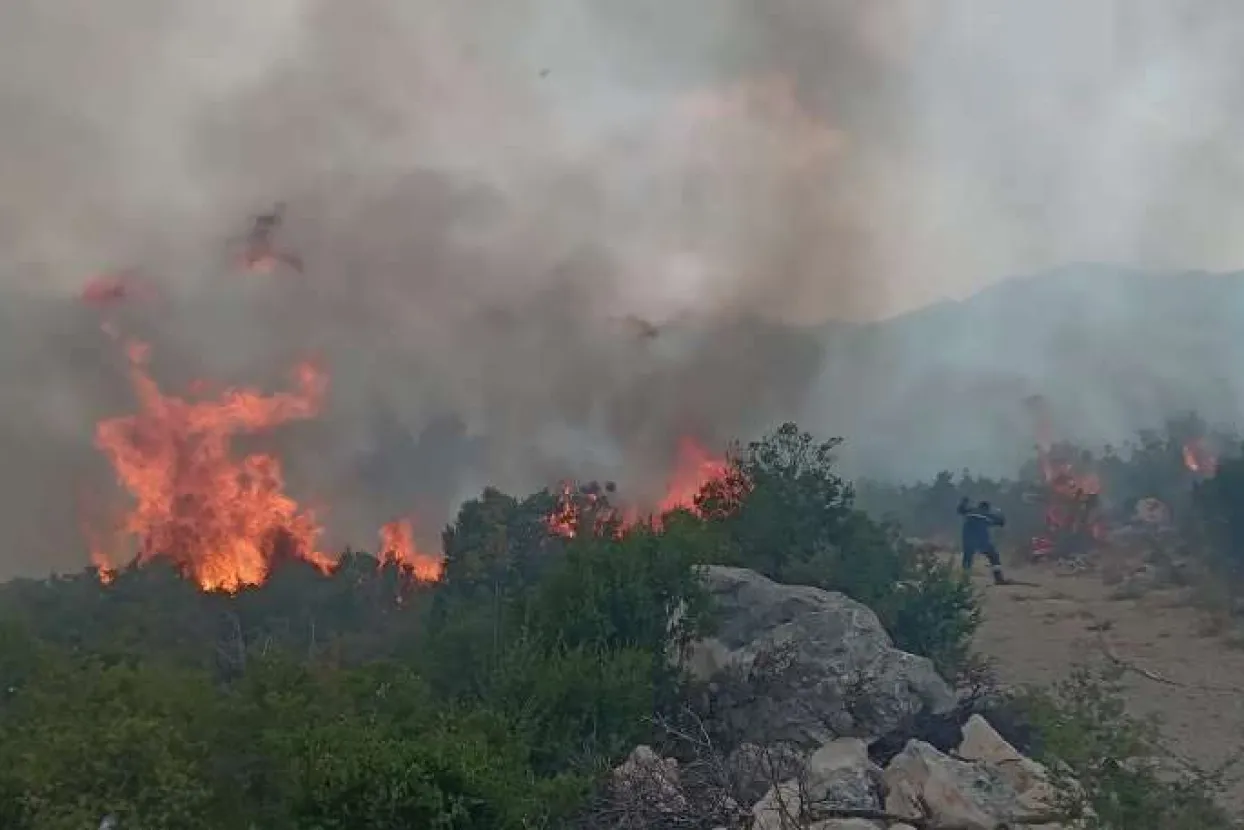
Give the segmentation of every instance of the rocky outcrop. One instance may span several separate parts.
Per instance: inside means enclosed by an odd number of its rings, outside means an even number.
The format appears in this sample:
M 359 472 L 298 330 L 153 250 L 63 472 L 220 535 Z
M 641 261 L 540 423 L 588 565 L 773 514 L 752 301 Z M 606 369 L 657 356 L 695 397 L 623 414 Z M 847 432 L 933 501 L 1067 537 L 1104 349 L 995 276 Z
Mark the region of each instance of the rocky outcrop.
M 738 568 L 711 567 L 704 569 L 704 582 L 716 603 L 719 623 L 715 637 L 692 644 L 685 659 L 692 675 L 713 684 L 717 714 L 748 741 L 768 745 L 786 743 L 811 749 L 839 736 L 869 737 L 884 734 L 921 711 L 943 712 L 954 707 L 955 695 L 928 660 L 897 649 L 872 610 L 844 595 L 811 587 L 779 584 L 752 571 Z
M 803 763 L 796 775 L 772 785 L 749 809 L 732 807 L 722 828 L 760 830 L 952 830 L 1002 830 L 1021 826 L 1038 830 L 1068 830 L 1074 825 L 1059 823 L 1055 792 L 1045 767 L 1017 753 L 983 718 L 976 716 L 966 725 L 963 743 L 952 756 L 922 741 L 913 740 L 882 770 L 870 760 L 865 743 L 858 739 L 837 739 L 822 746 Z M 668 806 L 658 811 L 670 819 L 669 827 L 678 827 L 698 814 L 697 797 L 663 792 L 659 800 L 650 795 L 647 801 Z M 673 761 L 649 758 L 650 768 L 672 767 Z M 659 822 L 627 825 L 647 828 L 668 826 Z
M 911 818 L 931 827 L 955 827 L 964 830 L 990 830 L 1017 825 L 1044 830 L 1060 830 L 1067 826 L 1053 820 L 1059 811 L 1056 792 L 1045 766 L 1023 756 L 1001 737 L 984 718 L 976 714 L 965 724 L 963 741 L 953 758 L 923 742 L 914 740 L 889 764 L 884 773 L 886 813 Z
M 713 566 L 703 576 L 719 610 L 716 637 L 694 643 L 685 658 L 692 673 L 707 684 L 710 722 L 690 731 L 694 753 L 683 766 L 641 746 L 614 772 L 616 799 L 603 814 L 608 820 L 591 826 L 619 830 L 717 826 L 722 830 L 987 830 L 1019 826 L 1064 830 L 1071 826 L 1052 822 L 1057 798 L 1048 770 L 1017 750 L 968 704 L 961 705 L 927 660 L 897 650 L 872 611 L 842 595 L 809 587 L 781 585 L 748 570 Z M 715 735 L 733 736 L 733 743 L 719 750 Z

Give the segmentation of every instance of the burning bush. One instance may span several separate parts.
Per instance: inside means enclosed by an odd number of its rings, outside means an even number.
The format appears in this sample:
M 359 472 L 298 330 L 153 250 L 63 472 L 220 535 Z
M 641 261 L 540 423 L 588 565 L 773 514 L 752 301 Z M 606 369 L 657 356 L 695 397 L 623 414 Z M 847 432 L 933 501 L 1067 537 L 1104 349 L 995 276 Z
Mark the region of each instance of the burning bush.
M 648 520 L 614 504 L 611 488 L 589 484 L 513 497 L 491 488 L 464 505 L 444 536 L 444 564 L 438 581 L 417 580 L 399 557 L 350 552 L 324 565 L 304 555 L 271 559 L 257 585 L 244 581 L 229 591 L 205 591 L 201 571 L 186 565 L 172 539 L 164 555 L 140 557 L 101 583 L 95 572 L 4 586 L 4 607 L 17 624 L 0 653 L 10 693 L 0 709 L 0 821 L 5 827 L 84 826 L 111 812 L 126 826 L 196 828 L 414 825 L 513 830 L 569 817 L 591 787 L 596 769 L 648 737 L 652 715 L 679 704 L 680 680 L 668 662 L 668 647 L 704 630 L 709 618 L 693 569 L 700 563 L 741 563 L 850 593 L 875 605 L 900 642 L 952 669 L 975 622 L 974 599 L 963 584 L 919 558 L 887 529 L 854 509 L 852 488 L 833 472 L 835 441 L 821 442 L 789 425 L 719 461 L 685 444 L 663 512 Z M 191 414 L 198 405 L 152 393 L 159 406 Z M 141 420 L 114 428 L 127 441 L 140 430 Z M 398 526 L 384 538 L 399 547 L 405 530 Z
M 1032 456 L 1017 472 L 1015 478 L 998 480 L 975 477 L 965 470 L 958 478 L 946 471 L 928 483 L 900 487 L 871 481 L 861 485 L 861 502 L 869 512 L 896 520 L 911 534 L 956 543 L 959 523 L 952 507 L 961 493 L 989 501 L 1008 516 L 1007 537 L 1012 546 L 1036 555 L 1071 556 L 1085 553 L 1107 538 L 1112 529 L 1132 522 L 1139 504 L 1156 500 L 1178 523 L 1193 519 L 1192 496 L 1194 485 L 1215 475 L 1224 451 L 1239 444 L 1232 432 L 1211 429 L 1194 413 L 1167 421 L 1162 430 L 1144 430 L 1120 448 L 1106 446 L 1097 452 L 1065 442 L 1039 441 Z

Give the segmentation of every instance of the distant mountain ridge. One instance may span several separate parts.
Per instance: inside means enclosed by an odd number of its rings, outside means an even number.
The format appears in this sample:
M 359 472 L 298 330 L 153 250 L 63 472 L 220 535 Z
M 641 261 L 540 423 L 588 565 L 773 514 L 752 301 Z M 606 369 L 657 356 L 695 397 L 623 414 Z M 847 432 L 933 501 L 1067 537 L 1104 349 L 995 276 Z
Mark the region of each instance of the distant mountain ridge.
M 1034 425 L 1023 399 L 1038 393 L 1047 400 L 1058 437 L 1098 444 L 1128 440 L 1140 428 L 1160 425 L 1165 418 L 1193 409 L 1212 422 L 1244 422 L 1244 273 L 1158 272 L 1095 264 L 1070 266 L 1004 281 L 961 301 L 946 301 L 886 320 L 860 326 L 828 324 L 817 331 L 827 353 L 824 369 L 808 406 L 817 428 L 845 436 L 844 463 L 854 472 L 902 480 L 966 466 L 982 472 L 1009 473 L 1032 446 Z

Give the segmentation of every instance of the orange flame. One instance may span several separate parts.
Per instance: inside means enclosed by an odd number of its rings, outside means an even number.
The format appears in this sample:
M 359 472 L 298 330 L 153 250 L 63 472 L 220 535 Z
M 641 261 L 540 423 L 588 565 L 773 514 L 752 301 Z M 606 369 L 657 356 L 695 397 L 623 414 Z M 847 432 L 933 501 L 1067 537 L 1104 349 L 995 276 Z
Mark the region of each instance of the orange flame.
M 729 463 L 724 457 L 713 455 L 694 438 L 680 438 L 674 468 L 667 481 L 664 495 L 658 500 L 655 514 L 651 517 L 654 525 L 660 527 L 661 516 L 676 509 L 684 509 L 698 513 L 695 501 L 704 486 L 711 482 L 725 478 L 730 470 Z M 563 483 L 557 504 L 547 519 L 547 525 L 552 533 L 572 539 L 579 531 L 584 512 L 596 509 L 602 500 L 599 492 L 591 488 L 577 488 L 571 483 Z M 596 518 L 599 533 L 609 521 L 616 521 L 621 533 L 637 524 L 643 519 L 640 510 L 634 507 L 620 509 L 611 506 Z
M 1185 467 L 1191 472 L 1202 475 L 1211 476 L 1216 474 L 1218 463 L 1218 459 L 1205 445 L 1203 440 L 1199 438 L 1193 438 L 1182 445 L 1182 456 Z
M 97 551 L 92 551 L 91 556 L 92 563 L 96 568 L 99 581 L 104 585 L 109 585 L 115 580 L 117 572 L 105 555 Z
M 252 389 L 227 389 L 219 399 L 193 401 L 163 394 L 148 372 L 149 348 L 135 341 L 128 348 L 131 382 L 140 406 L 138 414 L 101 421 L 96 430 L 96 446 L 109 457 L 118 479 L 136 500 L 123 525 L 123 532 L 137 540 L 139 562 L 166 556 L 203 588 L 235 591 L 243 586 L 262 583 L 277 559 L 300 558 L 327 572 L 331 562 L 313 547 L 321 530 L 314 516 L 285 494 L 281 463 L 271 455 L 254 454 L 238 459 L 231 452 L 230 441 L 235 434 L 260 432 L 291 420 L 311 418 L 318 412 L 327 388 L 327 376 L 309 363 L 297 368 L 297 391 L 266 396 Z
M 729 462 L 723 457 L 713 455 L 692 438 L 683 437 L 679 442 L 675 467 L 667 484 L 667 492 L 660 502 L 658 512 L 662 514 L 680 508 L 695 511 L 695 500 L 705 485 L 713 481 L 723 479 L 729 472 Z
M 409 519 L 399 519 L 383 525 L 379 533 L 380 543 L 378 558 L 383 562 L 393 562 L 409 570 L 418 581 L 437 582 L 443 574 L 444 561 L 442 556 L 429 554 L 419 550 L 415 542 L 413 521 Z
M 1038 536 L 1033 539 L 1033 552 L 1039 555 L 1047 553 L 1055 547 L 1055 537 L 1065 534 L 1086 534 L 1093 539 L 1100 540 L 1106 537 L 1107 528 L 1098 517 L 1096 507 L 1102 488 L 1100 477 L 1095 471 L 1080 471 L 1072 461 L 1057 458 L 1053 437 L 1053 426 L 1047 402 L 1043 396 L 1033 395 L 1024 401 L 1034 418 L 1039 467 L 1048 494 L 1044 516 L 1048 536 Z
M 603 534 L 610 522 L 616 523 L 618 534 L 622 533 L 637 523 L 640 518 L 638 511 L 633 509 L 623 510 L 608 504 L 598 490 L 592 487 L 580 487 L 570 481 L 562 483 L 557 502 L 546 519 L 546 525 L 551 533 L 567 538 L 573 538 L 578 534 L 587 514 L 592 514 L 595 522 L 594 533 Z

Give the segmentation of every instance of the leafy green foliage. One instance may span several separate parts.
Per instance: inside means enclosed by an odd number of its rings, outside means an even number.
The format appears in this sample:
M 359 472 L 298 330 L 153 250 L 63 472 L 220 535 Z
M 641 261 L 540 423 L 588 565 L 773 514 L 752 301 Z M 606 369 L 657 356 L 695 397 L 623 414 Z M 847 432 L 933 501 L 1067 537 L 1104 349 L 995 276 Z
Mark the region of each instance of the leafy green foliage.
M 213 703 L 210 687 L 193 674 L 105 663 L 93 658 L 75 661 L 55 653 L 41 653 L 20 686 L 10 688 L 0 721 L 0 825 L 15 828 L 75 828 L 92 826 L 111 810 L 119 815 L 141 815 L 146 825 L 155 828 L 211 828 L 204 816 L 214 812 L 221 799 L 210 787 L 209 762 L 203 743 L 211 728 Z
M 8 691 L 0 706 L 0 826 L 17 830 L 95 826 L 110 813 L 125 827 L 302 830 L 309 828 L 536 829 L 564 822 L 589 793 L 600 768 L 647 737 L 654 711 L 672 704 L 679 685 L 668 650 L 698 629 L 705 601 L 692 570 L 721 539 L 697 518 L 672 516 L 662 526 L 565 538 L 550 531 L 547 518 L 555 500 L 546 491 L 521 500 L 489 489 L 465 506 L 445 535 L 447 578 L 436 586 L 417 585 L 393 565 L 349 551 L 329 576 L 294 561 L 277 568 L 263 586 L 229 594 L 203 592 L 161 563 L 124 570 L 106 587 L 93 573 L 8 584 L 0 592 L 9 626 L 0 628 L 0 665 Z
M 1213 800 L 1221 788 L 1223 771 L 1206 772 L 1173 755 L 1160 742 L 1155 723 L 1135 719 L 1126 714 L 1117 673 L 1095 673 L 1080 667 L 1064 682 L 1047 692 L 1028 692 L 1014 699 L 1011 705 L 1022 713 L 1040 738 L 1040 756 L 1054 772 L 1065 802 L 1061 807 L 1073 815 L 1083 815 L 1087 826 L 1104 830 L 1227 830 L 1238 827 Z
M 731 473 L 722 481 L 705 488 L 698 506 L 731 540 L 721 561 L 753 568 L 779 581 L 810 585 L 841 592 L 873 607 L 900 647 L 932 658 L 942 672 L 952 676 L 965 664 L 972 637 L 980 621 L 978 600 L 968 583 L 951 570 L 919 554 L 901 538 L 896 527 L 877 522 L 855 507 L 853 487 L 835 472 L 835 452 L 842 439 L 819 442 L 789 422 L 767 436 L 740 449 L 732 458 Z
M 701 564 L 735 564 L 758 569 L 776 579 L 841 591 L 873 607 L 901 647 L 928 656 L 948 675 L 969 664 L 968 643 L 980 620 L 977 598 L 960 574 L 906 545 L 895 528 L 857 510 L 854 489 L 835 472 L 837 439 L 821 442 L 789 424 L 734 453 L 727 476 L 703 489 L 693 511 L 677 511 L 623 532 L 602 493 L 585 493 L 578 531 L 572 538 L 552 531 L 548 517 L 560 501 L 546 490 L 521 499 L 490 489 L 465 505 L 444 535 L 445 579 L 436 585 L 414 584 L 399 567 L 349 551 L 330 575 L 293 561 L 279 566 L 264 585 L 233 594 L 205 593 L 160 563 L 125 570 L 105 587 L 93 572 L 0 586 L 0 827 L 27 830 L 93 827 L 108 813 L 129 827 L 228 830 L 398 830 L 402 828 L 533 830 L 566 826 L 599 782 L 599 772 L 639 742 L 651 740 L 652 717 L 678 707 L 683 690 L 670 653 L 708 628 L 713 614 L 694 574 Z M 1160 806 L 1142 800 L 1141 760 L 1114 771 L 1100 758 L 1143 758 L 1142 746 L 1086 727 L 1093 718 L 1133 728 L 1077 686 L 1062 697 L 1033 698 L 1029 707 L 1050 749 L 1087 782 L 1100 815 L 1118 823 Z M 1217 829 L 1196 778 L 1162 790 L 1172 821 L 1194 816 Z M 1230 475 L 1202 498 L 1228 504 Z M 947 480 L 930 495 L 930 505 L 952 493 Z
M 908 566 L 903 580 L 898 583 L 892 593 L 878 600 L 877 611 L 892 633 L 898 646 L 906 651 L 926 656 L 948 677 L 956 678 L 972 668 L 971 651 L 972 637 L 983 621 L 980 599 L 972 585 L 953 566 L 931 557 L 909 553 Z

